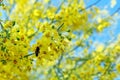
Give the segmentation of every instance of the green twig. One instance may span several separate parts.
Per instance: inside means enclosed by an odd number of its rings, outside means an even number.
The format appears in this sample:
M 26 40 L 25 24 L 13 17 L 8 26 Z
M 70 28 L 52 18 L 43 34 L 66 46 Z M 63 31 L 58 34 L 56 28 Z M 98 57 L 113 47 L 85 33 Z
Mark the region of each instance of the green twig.
M 24 58 L 26 58 L 33 55 L 35 53 L 30 53 L 32 54 L 28 54 L 23 57 Z
M 57 31 L 58 31 L 63 27 L 64 23 L 63 23 L 58 27 Z
M 85 8 L 82 9 L 78 12 L 81 12 L 88 9 L 97 4 L 102 0 L 97 0 L 96 2 L 90 5 Z
M 0 23 L 1 29 L 4 30 L 4 28 L 1 22 Z
M 113 16 L 118 12 L 120 11 L 120 6 L 115 12 L 110 15 Z
M 28 37 L 28 38 L 32 38 L 34 36 L 38 33 L 38 29 L 37 31 L 29 36 Z

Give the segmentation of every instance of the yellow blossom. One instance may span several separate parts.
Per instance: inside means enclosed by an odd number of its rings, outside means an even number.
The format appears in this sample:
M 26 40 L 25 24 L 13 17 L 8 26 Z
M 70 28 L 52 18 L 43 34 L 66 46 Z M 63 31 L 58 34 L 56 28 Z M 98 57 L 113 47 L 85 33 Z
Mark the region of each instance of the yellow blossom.
M 117 71 L 120 72 L 120 65 L 119 62 L 116 66 Z

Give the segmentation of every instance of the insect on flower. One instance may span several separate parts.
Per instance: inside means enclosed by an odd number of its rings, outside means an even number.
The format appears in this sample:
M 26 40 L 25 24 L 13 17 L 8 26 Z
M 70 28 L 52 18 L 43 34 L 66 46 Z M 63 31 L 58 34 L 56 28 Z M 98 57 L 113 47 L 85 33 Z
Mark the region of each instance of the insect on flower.
M 35 52 L 36 58 L 40 52 L 39 53 L 40 49 L 37 45 Z

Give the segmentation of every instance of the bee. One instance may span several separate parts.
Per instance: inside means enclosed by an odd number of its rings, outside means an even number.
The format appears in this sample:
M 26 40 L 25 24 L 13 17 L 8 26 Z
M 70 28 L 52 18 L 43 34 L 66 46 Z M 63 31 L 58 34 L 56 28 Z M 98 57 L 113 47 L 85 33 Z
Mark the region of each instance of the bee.
M 36 58 L 40 52 L 40 49 L 37 45 L 35 52 Z

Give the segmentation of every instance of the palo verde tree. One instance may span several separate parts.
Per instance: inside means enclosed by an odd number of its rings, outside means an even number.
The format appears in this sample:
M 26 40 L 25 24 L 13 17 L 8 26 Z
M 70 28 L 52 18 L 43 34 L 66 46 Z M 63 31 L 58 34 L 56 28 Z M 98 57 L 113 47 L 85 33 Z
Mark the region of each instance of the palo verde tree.
M 85 4 L 85 0 L 61 0 L 60 5 L 56 6 L 52 4 L 51 0 L 0 0 L 0 13 L 1 17 L 0 22 L 0 74 L 0 80 L 93 80 L 96 78 L 99 80 L 112 80 L 117 77 L 120 72 L 119 53 L 120 55 L 120 40 L 119 36 L 115 41 L 110 41 L 106 44 L 101 44 L 99 43 L 95 45 L 96 47 L 94 50 L 90 51 L 91 46 L 95 42 L 89 39 L 93 33 L 100 33 L 106 28 L 111 26 L 115 21 L 114 17 L 119 15 L 116 15 L 119 9 L 111 14 L 106 10 L 102 10 L 95 6 L 97 4 L 102 0 L 96 0 L 96 2 L 90 5 Z M 112 2 L 112 7 L 116 4 L 115 0 L 111 0 Z

